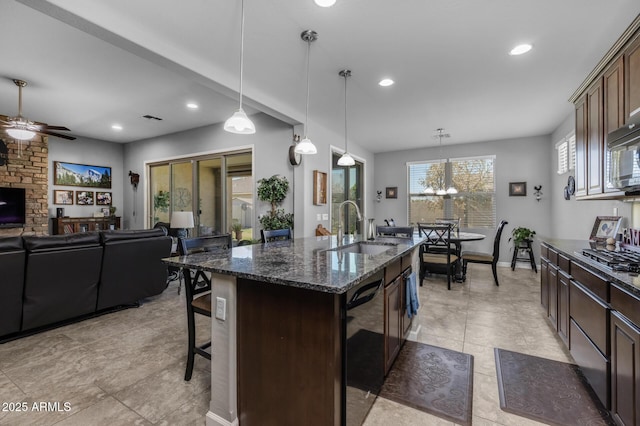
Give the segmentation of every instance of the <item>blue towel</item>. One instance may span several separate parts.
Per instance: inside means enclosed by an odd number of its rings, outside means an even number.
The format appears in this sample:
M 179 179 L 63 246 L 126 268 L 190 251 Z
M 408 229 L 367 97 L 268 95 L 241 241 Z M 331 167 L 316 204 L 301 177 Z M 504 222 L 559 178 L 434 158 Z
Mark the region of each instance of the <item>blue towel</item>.
M 409 276 L 406 282 L 406 286 L 407 314 L 409 318 L 417 314 L 419 307 L 419 303 L 417 294 L 416 279 L 416 275 L 413 271 Z

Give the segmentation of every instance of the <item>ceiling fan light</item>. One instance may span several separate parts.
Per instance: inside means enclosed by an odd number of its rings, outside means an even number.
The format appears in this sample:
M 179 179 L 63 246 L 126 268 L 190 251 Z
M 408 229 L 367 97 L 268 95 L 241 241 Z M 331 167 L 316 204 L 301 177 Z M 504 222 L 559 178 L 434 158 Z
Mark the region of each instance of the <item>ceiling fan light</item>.
M 458 192 L 456 188 L 452 186 L 450 187 L 446 190 L 447 195 L 448 194 L 457 194 Z
M 315 146 L 309 138 L 306 137 L 298 143 L 295 148 L 294 151 L 299 154 L 305 155 L 316 154 L 317 150 Z
M 233 114 L 230 118 L 226 120 L 224 126 L 224 130 L 231 133 L 240 134 L 254 134 L 256 130 L 254 124 L 248 117 L 241 107 L 240 109 Z
M 10 128 L 5 131 L 14 139 L 21 140 L 30 140 L 35 136 L 35 132 L 34 132 L 30 130 L 18 128 Z
M 355 161 L 348 152 L 345 152 L 340 158 L 337 163 L 340 166 L 351 166 L 355 165 Z
M 323 7 L 328 7 L 333 6 L 336 2 L 336 0 L 315 0 L 315 2 L 318 6 Z

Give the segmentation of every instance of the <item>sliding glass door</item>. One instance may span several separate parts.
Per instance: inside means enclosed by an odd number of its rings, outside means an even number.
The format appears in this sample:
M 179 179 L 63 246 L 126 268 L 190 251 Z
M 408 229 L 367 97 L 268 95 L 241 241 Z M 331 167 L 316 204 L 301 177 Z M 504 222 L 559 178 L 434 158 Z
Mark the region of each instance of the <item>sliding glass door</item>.
M 171 214 L 176 211 L 193 211 L 195 227 L 189 235 L 198 236 L 211 235 L 231 232 L 233 224 L 239 224 L 232 236 L 235 240 L 251 239 L 253 235 L 253 207 L 254 191 L 252 167 L 252 152 L 237 152 L 190 158 L 185 158 L 150 164 L 148 173 L 149 179 L 149 208 L 148 227 L 152 227 L 159 222 L 170 223 Z
M 332 156 L 331 202 L 332 219 L 331 230 L 333 234 L 337 233 L 340 218 L 339 215 L 339 205 L 346 200 L 352 200 L 357 204 L 363 214 L 364 213 L 362 196 L 363 192 L 363 172 L 364 164 L 356 160 L 355 165 L 346 167 L 337 165 L 337 162 L 342 154 L 334 152 Z M 358 221 L 356 212 L 354 206 L 347 205 L 343 210 L 342 218 L 344 225 L 344 234 L 362 234 L 362 222 Z

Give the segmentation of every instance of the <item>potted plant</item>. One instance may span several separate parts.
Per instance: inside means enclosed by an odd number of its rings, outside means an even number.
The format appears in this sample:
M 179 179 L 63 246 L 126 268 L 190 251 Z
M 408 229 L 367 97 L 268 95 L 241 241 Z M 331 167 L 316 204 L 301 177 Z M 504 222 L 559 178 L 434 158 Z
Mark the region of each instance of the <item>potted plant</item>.
M 264 230 L 268 230 L 293 228 L 293 214 L 287 213 L 282 209 L 277 208 L 285 199 L 289 189 L 289 183 L 285 176 L 274 175 L 273 177 L 260 179 L 258 183 L 257 193 L 259 200 L 271 203 L 271 209 L 268 214 L 263 215 L 258 219 Z
M 518 248 L 524 241 L 533 239 L 536 233 L 535 231 L 525 227 L 517 227 L 512 230 L 512 236 L 509 240 L 514 242 L 514 247 Z
M 243 230 L 242 226 L 240 222 L 236 220 L 234 220 L 234 222 L 231 227 L 231 228 L 235 235 L 236 240 L 240 241 L 242 238 L 242 230 Z

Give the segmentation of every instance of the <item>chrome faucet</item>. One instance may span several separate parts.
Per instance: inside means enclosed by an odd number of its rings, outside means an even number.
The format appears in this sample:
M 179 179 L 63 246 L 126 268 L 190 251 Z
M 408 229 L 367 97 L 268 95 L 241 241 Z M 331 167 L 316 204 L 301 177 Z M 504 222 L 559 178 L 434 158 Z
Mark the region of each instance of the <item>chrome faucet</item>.
M 338 245 L 341 245 L 343 243 L 344 233 L 343 231 L 344 227 L 343 219 L 344 219 L 343 211 L 343 207 L 347 204 L 351 204 L 355 207 L 358 220 L 359 221 L 363 220 L 362 219 L 361 213 L 358 206 L 354 201 L 350 200 L 346 200 L 339 205 L 339 222 L 337 234 L 338 241 Z

